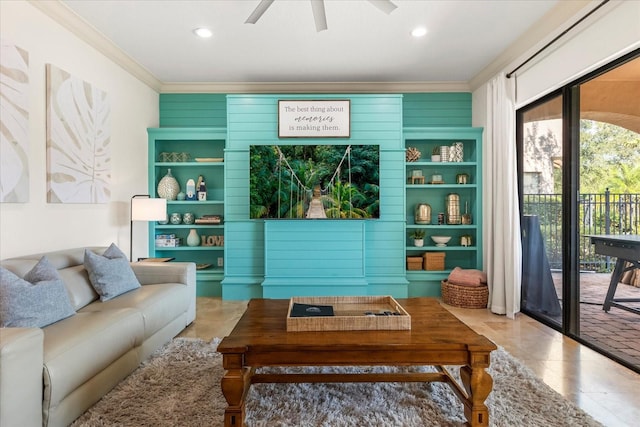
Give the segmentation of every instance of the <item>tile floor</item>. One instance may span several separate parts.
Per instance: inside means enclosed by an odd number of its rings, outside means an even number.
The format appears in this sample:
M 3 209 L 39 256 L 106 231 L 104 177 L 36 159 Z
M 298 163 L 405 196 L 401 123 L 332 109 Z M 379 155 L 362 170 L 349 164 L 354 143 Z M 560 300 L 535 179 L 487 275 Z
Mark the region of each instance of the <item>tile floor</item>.
M 551 387 L 576 404 L 606 426 L 617 427 L 636 426 L 640 417 L 640 375 L 582 345 L 537 321 L 521 314 L 512 319 L 492 314 L 489 310 L 471 310 L 444 306 L 472 328 L 492 340 L 522 361 Z M 197 320 L 180 335 L 210 340 L 214 337 L 224 337 L 230 332 L 246 307 L 246 301 L 223 301 L 219 298 L 198 297 L 197 302 Z

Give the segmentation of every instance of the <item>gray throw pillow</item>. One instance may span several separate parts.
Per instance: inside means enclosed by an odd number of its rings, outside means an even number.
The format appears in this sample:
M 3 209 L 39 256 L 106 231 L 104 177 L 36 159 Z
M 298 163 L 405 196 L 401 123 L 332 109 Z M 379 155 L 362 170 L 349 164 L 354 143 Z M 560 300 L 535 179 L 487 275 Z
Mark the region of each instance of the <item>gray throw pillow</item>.
M 84 266 L 88 272 L 90 281 L 95 290 L 100 296 L 100 301 L 107 301 L 126 292 L 139 288 L 141 285 L 132 270 L 129 261 L 126 256 L 115 244 L 111 244 L 109 248 L 105 251 L 103 255 L 99 255 L 90 250 L 85 249 L 84 260 Z
M 0 267 L 0 327 L 43 327 L 73 315 L 75 312 L 63 282 L 56 268 L 52 266 L 46 257 L 42 258 L 22 279 L 7 269 Z

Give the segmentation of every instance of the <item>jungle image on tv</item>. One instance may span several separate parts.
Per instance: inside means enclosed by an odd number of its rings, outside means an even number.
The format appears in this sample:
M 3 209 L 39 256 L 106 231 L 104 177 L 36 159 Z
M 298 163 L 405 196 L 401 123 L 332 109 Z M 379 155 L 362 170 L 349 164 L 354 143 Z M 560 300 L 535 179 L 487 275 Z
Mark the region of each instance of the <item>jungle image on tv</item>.
M 374 219 L 379 218 L 379 145 L 251 145 L 250 150 L 250 218 L 255 219 Z

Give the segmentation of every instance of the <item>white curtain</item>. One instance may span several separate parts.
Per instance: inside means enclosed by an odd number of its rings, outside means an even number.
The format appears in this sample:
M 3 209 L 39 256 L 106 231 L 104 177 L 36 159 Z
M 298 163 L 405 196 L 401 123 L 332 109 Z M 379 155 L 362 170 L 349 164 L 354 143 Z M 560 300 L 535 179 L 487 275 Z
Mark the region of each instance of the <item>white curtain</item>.
M 512 319 L 520 310 L 522 252 L 521 248 L 517 177 L 517 163 L 515 135 L 515 85 L 513 79 L 507 79 L 503 72 L 487 83 L 487 112 L 485 132 L 484 157 L 484 241 L 485 269 L 487 273 L 490 293 L 489 307 L 494 314 L 505 314 Z

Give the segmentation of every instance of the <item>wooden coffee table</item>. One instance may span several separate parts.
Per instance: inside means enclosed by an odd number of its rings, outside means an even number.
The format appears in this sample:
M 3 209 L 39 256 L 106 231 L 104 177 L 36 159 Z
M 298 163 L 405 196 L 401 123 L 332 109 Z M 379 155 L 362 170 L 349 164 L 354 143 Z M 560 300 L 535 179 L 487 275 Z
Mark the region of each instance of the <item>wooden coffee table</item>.
M 227 371 L 221 382 L 222 390 L 228 404 L 225 414 L 225 426 L 243 426 L 245 398 L 251 384 L 258 383 L 396 382 L 446 382 L 464 405 L 464 414 L 470 426 L 488 426 L 488 410 L 484 402 L 491 391 L 493 380 L 485 370 L 490 364 L 490 352 L 497 348 L 493 342 L 475 332 L 442 307 L 436 298 L 410 298 L 397 300 L 411 316 L 411 330 L 377 331 L 286 332 L 286 320 L 289 300 L 254 299 L 249 302 L 247 310 L 229 336 L 225 337 L 217 348 L 223 356 L 223 367 Z M 408 366 L 436 366 L 437 372 L 430 373 L 290 374 L 265 374 L 255 373 L 256 368 L 268 366 L 368 366 L 373 365 Z M 462 384 L 458 384 L 443 367 L 448 365 L 461 365 L 460 372 Z

